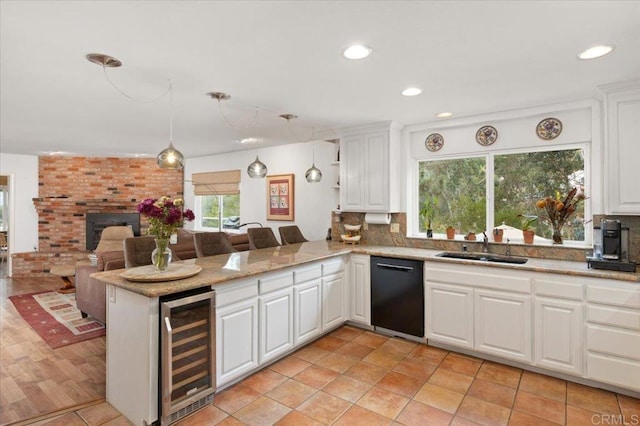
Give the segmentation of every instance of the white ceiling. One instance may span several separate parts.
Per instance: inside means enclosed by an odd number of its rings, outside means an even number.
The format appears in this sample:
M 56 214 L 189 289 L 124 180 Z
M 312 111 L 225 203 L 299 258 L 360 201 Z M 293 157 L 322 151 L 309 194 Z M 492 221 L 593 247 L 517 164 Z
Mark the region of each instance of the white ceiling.
M 514 108 L 597 96 L 597 85 L 640 78 L 640 2 L 636 1 L 276 1 L 0 1 L 0 152 L 39 155 L 53 151 L 86 156 L 125 156 L 139 154 L 154 156 L 169 143 L 169 96 L 150 104 L 129 99 L 111 87 L 100 66 L 88 62 L 84 55 L 94 52 L 109 54 L 123 61 L 124 67 L 106 70 L 109 77 L 123 92 L 137 99 L 157 98 L 167 89 L 169 78 L 173 85 L 173 143 L 187 158 L 256 147 L 238 144 L 239 137 L 259 136 L 262 146 L 310 140 L 312 132 L 330 139 L 339 128 L 390 120 L 406 124 L 434 121 L 436 112 L 452 111 L 459 117 Z M 594 61 L 578 61 L 576 53 L 599 42 L 617 45 L 612 54 Z M 372 47 L 372 56 L 360 61 L 348 61 L 340 55 L 343 49 L 356 41 Z M 217 103 L 204 94 L 223 90 L 233 97 L 221 105 L 233 128 L 221 116 Z M 406 86 L 419 86 L 424 94 L 410 99 L 399 94 Z M 300 117 L 289 124 L 277 115 L 292 112 Z M 256 105 L 260 112 L 255 127 Z

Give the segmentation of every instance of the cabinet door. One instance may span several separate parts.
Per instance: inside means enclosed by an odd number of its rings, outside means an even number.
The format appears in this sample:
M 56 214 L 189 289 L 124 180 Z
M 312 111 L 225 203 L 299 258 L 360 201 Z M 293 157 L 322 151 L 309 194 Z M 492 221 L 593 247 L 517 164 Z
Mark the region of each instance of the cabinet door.
M 640 214 L 640 192 L 637 188 L 637 183 L 640 179 L 640 170 L 637 166 L 637 160 L 640 156 L 640 146 L 637 141 L 640 134 L 640 88 L 636 83 L 637 86 L 608 95 L 606 104 L 607 110 L 606 132 L 607 138 L 606 143 L 607 149 L 607 175 L 608 181 L 606 187 L 607 214 Z
M 364 193 L 365 156 L 366 142 L 363 135 L 345 137 L 341 142 L 341 150 L 342 154 L 341 159 L 340 180 L 340 186 L 341 210 L 346 211 L 363 211 L 365 207 Z
M 321 279 L 316 279 L 294 286 L 294 345 L 298 346 L 305 342 L 310 340 L 322 333 L 321 292 L 321 287 L 322 283 Z
M 349 267 L 349 280 L 348 284 L 349 290 L 349 302 L 350 310 L 349 315 L 351 320 L 369 326 L 371 325 L 371 298 L 370 275 L 370 257 L 365 255 L 351 255 Z
M 464 287 L 428 282 L 426 282 L 426 333 L 428 339 L 471 349 L 474 347 L 473 306 L 473 289 Z
M 254 298 L 217 309 L 216 316 L 216 335 L 217 355 L 216 359 L 217 387 L 252 370 L 258 366 L 258 298 Z
M 532 337 L 531 296 L 480 290 L 475 290 L 474 314 L 475 318 L 475 346 L 476 350 L 493 354 L 522 362 L 531 362 L 532 358 L 531 350 L 532 344 Z
M 365 138 L 365 168 L 363 188 L 365 192 L 365 211 L 388 211 L 389 207 L 388 197 L 389 195 L 389 139 L 388 132 L 381 132 L 368 135 Z
M 344 280 L 342 274 L 336 274 L 322 278 L 322 327 L 323 331 L 336 327 L 345 321 L 344 312 Z
M 535 310 L 534 314 L 535 320 L 535 364 L 542 367 L 575 375 L 582 375 L 583 369 L 583 364 L 582 360 L 584 351 L 583 326 L 583 304 L 578 302 L 537 297 L 535 301 Z
M 293 348 L 293 291 L 291 287 L 283 290 L 267 294 L 259 298 L 260 338 L 259 340 L 260 344 L 259 360 L 261 364 L 274 358 L 284 353 Z

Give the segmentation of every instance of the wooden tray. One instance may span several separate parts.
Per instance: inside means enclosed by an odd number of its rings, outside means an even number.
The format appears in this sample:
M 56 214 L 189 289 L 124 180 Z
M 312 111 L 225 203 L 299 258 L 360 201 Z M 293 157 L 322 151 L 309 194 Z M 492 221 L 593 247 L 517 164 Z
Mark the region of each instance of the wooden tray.
M 162 271 L 156 269 L 154 265 L 149 265 L 127 269 L 120 274 L 121 277 L 134 282 L 157 282 L 172 281 L 190 277 L 196 275 L 202 270 L 201 266 L 193 264 L 171 263 L 166 270 Z

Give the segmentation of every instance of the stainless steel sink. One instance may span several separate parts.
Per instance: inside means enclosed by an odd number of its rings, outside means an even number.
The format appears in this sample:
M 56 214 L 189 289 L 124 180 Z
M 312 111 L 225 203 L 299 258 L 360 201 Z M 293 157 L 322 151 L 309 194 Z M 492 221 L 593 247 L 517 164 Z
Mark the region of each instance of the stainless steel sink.
M 442 252 L 435 255 L 438 257 L 471 260 L 489 262 L 503 263 L 516 264 L 523 264 L 527 262 L 528 258 L 510 256 L 506 256 L 494 254 L 485 253 L 465 252 Z

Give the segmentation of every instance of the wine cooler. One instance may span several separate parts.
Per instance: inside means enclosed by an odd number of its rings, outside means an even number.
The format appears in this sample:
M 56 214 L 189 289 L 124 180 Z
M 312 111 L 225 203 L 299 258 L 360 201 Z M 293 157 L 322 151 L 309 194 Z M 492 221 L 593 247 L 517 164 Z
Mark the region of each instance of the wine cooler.
M 171 424 L 201 408 L 212 403 L 216 385 L 215 362 L 215 292 L 207 288 L 205 293 L 183 293 L 160 298 L 161 323 L 160 344 L 160 378 L 159 382 L 160 416 L 162 426 Z

